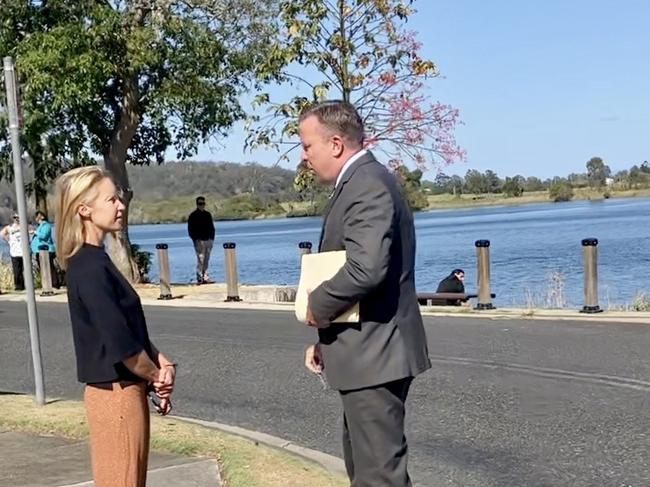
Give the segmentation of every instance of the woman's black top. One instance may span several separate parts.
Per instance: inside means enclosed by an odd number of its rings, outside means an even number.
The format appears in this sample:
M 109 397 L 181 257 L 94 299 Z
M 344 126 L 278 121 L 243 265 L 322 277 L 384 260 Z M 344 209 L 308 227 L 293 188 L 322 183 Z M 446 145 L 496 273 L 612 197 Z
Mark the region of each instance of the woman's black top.
M 85 244 L 80 250 L 69 259 L 66 276 L 68 299 L 77 364 L 78 381 L 85 383 L 96 383 L 126 381 L 138 382 L 145 380 L 130 372 L 121 362 L 145 349 L 151 358 L 152 352 L 145 319 L 139 296 L 114 265 L 102 247 Z

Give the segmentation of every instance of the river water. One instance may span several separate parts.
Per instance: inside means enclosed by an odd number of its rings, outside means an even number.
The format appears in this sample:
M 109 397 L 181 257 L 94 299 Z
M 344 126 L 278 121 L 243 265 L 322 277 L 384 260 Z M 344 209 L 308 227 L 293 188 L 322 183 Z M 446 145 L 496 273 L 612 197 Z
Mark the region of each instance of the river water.
M 418 291 L 435 291 L 438 282 L 456 266 L 466 270 L 466 289 L 476 290 L 476 250 L 473 242 L 479 239 L 490 239 L 492 290 L 497 296 L 494 302 L 496 306 L 532 306 L 555 307 L 562 304 L 572 307 L 583 305 L 583 268 L 581 239 L 593 236 L 599 240 L 599 290 L 600 306 L 605 309 L 629 304 L 638 293 L 650 288 L 648 248 L 650 244 L 650 199 L 620 199 L 595 202 L 581 201 L 558 204 L 542 204 L 429 211 L 416 214 L 417 249 L 416 278 Z M 299 274 L 298 242 L 311 241 L 317 246 L 321 218 L 285 219 L 226 222 L 216 222 L 217 234 L 210 266 L 210 276 L 223 283 L 223 242 L 236 242 L 240 283 L 251 284 L 296 285 Z M 155 243 L 168 243 L 173 282 L 189 282 L 194 276 L 195 255 L 184 224 L 131 226 L 131 239 L 145 250 L 155 251 Z M 150 277 L 157 280 L 156 263 Z
M 599 303 L 605 309 L 631 304 L 637 294 L 650 289 L 650 198 L 591 201 L 429 211 L 417 213 L 415 217 L 417 238 L 416 278 L 418 292 L 435 291 L 438 282 L 454 268 L 459 267 L 466 271 L 466 287 L 468 291 L 476 290 L 476 250 L 473 242 L 479 239 L 490 239 L 492 290 L 497 296 L 493 303 L 497 306 L 581 307 L 583 303 L 583 268 L 581 239 L 593 236 L 599 240 Z M 236 242 L 240 283 L 248 284 L 297 285 L 299 273 L 298 242 L 305 241 L 318 242 L 321 218 L 307 218 L 222 222 L 216 222 L 217 235 L 210 264 L 210 278 L 223 283 L 224 242 Z M 136 225 L 130 227 L 131 239 L 145 250 L 155 252 L 155 243 L 168 243 L 173 283 L 189 282 L 194 278 L 195 255 L 184 224 Z M 158 281 L 157 263 L 155 255 L 150 279 Z M 6 254 L 6 245 L 0 244 L 0 252 Z

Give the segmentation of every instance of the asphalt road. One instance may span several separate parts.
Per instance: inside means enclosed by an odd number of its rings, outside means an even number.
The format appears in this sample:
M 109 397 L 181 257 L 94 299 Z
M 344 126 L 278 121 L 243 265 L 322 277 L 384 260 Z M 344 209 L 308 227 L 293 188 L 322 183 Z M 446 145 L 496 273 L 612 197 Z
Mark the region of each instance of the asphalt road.
M 411 473 L 416 486 L 506 487 L 545 486 L 650 487 L 650 326 L 616 324 L 459 318 L 427 318 L 426 325 L 433 368 L 415 381 L 408 402 L 408 427 Z M 314 332 L 298 324 L 289 313 L 158 307 L 146 308 L 151 336 L 157 346 L 180 363 L 175 405 L 176 414 L 242 426 L 279 436 L 312 448 L 340 456 L 340 403 L 336 392 L 322 389 L 321 383 L 302 368 L 302 350 L 314 337 Z M 75 378 L 75 366 L 66 305 L 39 304 L 47 395 L 80 399 L 82 390 Z M 0 307 L 0 391 L 33 392 L 33 382 L 25 306 L 21 303 L 1 302 Z

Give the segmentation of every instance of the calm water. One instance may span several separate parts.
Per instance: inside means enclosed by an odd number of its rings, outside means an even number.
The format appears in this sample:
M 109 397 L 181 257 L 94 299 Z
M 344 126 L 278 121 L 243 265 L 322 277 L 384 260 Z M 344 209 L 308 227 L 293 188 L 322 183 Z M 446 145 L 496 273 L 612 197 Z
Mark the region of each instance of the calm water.
M 650 258 L 647 251 L 650 246 L 650 199 L 621 199 L 598 202 L 578 202 L 507 207 L 435 211 L 416 214 L 417 247 L 416 278 L 418 291 L 434 291 L 438 281 L 456 267 L 464 268 L 467 274 L 466 285 L 467 290 L 476 290 L 476 260 L 475 239 L 491 240 L 492 291 L 496 293 L 495 305 L 500 306 L 548 305 L 547 293 L 558 287 L 552 281 L 552 275 L 559 273 L 564 289 L 561 293 L 569 306 L 581 306 L 583 302 L 582 249 L 580 242 L 584 237 L 596 237 L 599 241 L 599 290 L 601 307 L 630 303 L 639 291 L 650 290 Z M 217 235 L 210 266 L 211 278 L 224 282 L 222 244 L 229 241 L 236 242 L 240 283 L 296 285 L 299 274 L 298 242 L 308 240 L 317 245 L 320 229 L 320 218 L 216 222 Z M 130 230 L 132 241 L 141 245 L 143 249 L 155 252 L 155 243 L 168 243 L 173 282 L 189 282 L 194 276 L 195 255 L 184 224 L 132 226 Z M 157 263 L 153 264 L 151 279 L 157 281 Z

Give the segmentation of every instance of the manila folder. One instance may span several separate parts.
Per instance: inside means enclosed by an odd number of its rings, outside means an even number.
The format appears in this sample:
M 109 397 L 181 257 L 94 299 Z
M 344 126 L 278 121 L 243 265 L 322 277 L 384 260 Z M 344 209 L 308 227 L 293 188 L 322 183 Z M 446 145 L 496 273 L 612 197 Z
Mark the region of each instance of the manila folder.
M 346 251 L 337 251 L 323 252 L 311 254 L 304 254 L 301 259 L 301 270 L 299 284 L 296 296 L 295 305 L 295 313 L 298 320 L 302 322 L 306 321 L 307 308 L 308 304 L 308 292 L 317 288 L 321 283 L 330 279 L 342 268 L 346 261 Z M 358 302 L 333 321 L 338 322 L 358 323 L 360 319 L 359 316 L 359 305 Z

